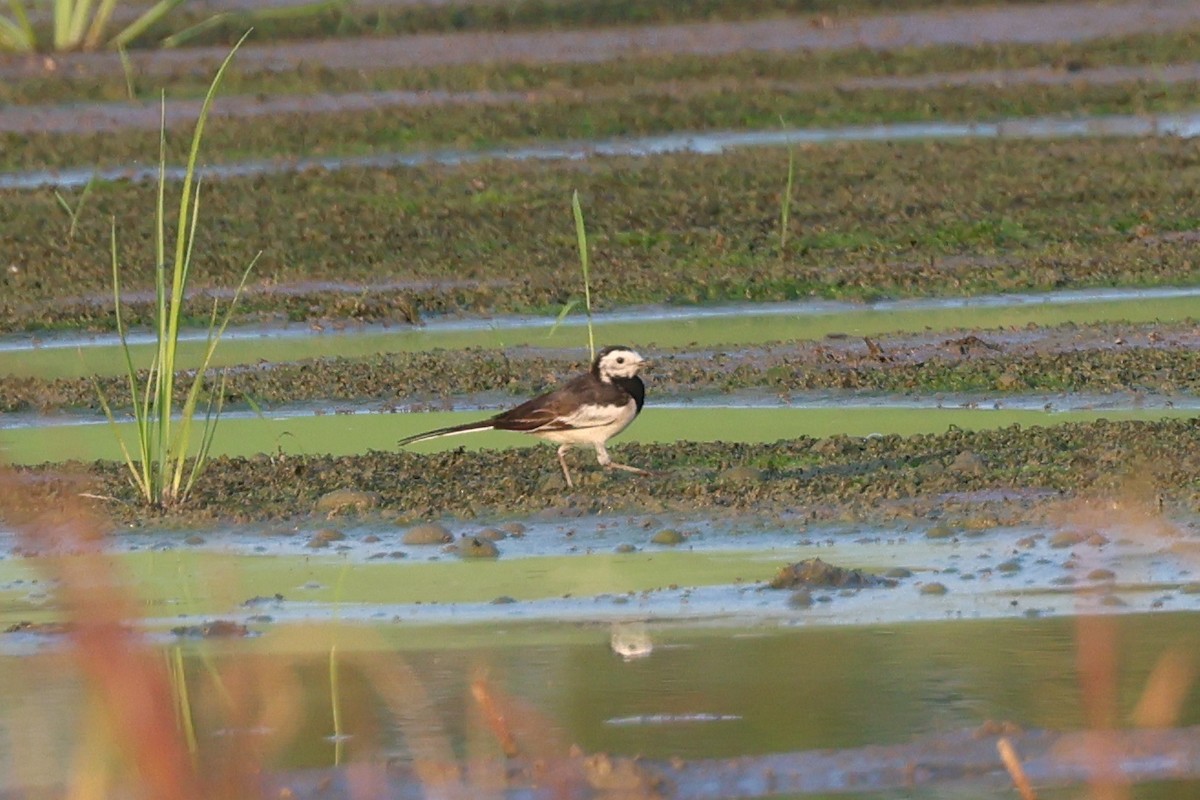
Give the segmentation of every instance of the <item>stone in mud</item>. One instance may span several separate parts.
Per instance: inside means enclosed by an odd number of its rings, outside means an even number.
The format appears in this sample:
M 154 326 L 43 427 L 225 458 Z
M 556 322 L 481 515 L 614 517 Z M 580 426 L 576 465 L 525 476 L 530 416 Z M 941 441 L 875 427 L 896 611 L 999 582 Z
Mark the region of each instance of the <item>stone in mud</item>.
M 808 589 L 801 588 L 792 593 L 788 600 L 788 606 L 795 608 L 808 608 L 812 606 L 814 602 L 812 594 Z
M 1115 580 L 1116 576 L 1115 572 L 1111 570 L 1102 568 L 1097 568 L 1088 573 L 1087 578 L 1094 581 L 1108 581 Z
M 1002 573 L 1014 573 L 1020 571 L 1022 567 L 1020 561 L 1017 559 L 1009 559 L 997 565 L 996 570 Z
M 1049 547 L 1057 549 L 1063 549 L 1071 547 L 1084 542 L 1086 538 L 1083 534 L 1077 531 L 1059 531 L 1051 536 L 1049 542 Z
M 949 526 L 943 524 L 939 524 L 927 530 L 925 536 L 930 539 L 942 539 L 951 538 L 957 535 L 957 531 Z
M 756 468 L 745 465 L 740 465 L 726 469 L 719 473 L 718 480 L 739 483 L 752 483 L 761 482 L 764 478 L 763 472 Z
M 651 542 L 655 544 L 672 546 L 680 544 L 685 541 L 685 537 L 680 531 L 668 528 L 659 531 L 651 538 Z
M 50 635 L 58 635 L 71 632 L 74 628 L 70 623 L 58 622 L 41 622 L 21 621 L 11 625 L 4 629 L 3 633 L 32 633 Z
M 1000 521 L 996 516 L 986 515 L 972 515 L 967 517 L 962 520 L 961 525 L 966 535 L 975 536 L 1000 526 Z
M 243 601 L 241 605 L 247 608 L 282 602 L 286 599 L 281 593 L 276 593 L 270 596 L 257 595 Z
M 178 626 L 171 629 L 171 633 L 177 636 L 184 637 L 211 638 L 234 637 L 243 637 L 250 634 L 249 628 L 242 624 L 227 620 L 215 620 L 198 625 Z
M 460 538 L 457 544 L 456 552 L 459 557 L 468 559 L 483 558 L 498 558 L 500 554 L 498 547 L 490 540 L 474 536 Z
M 986 463 L 983 458 L 971 451 L 967 450 L 959 453 L 949 466 L 951 472 L 958 475 L 977 475 L 981 474 L 985 471 Z
M 519 522 L 514 521 L 499 525 L 500 529 L 515 537 L 520 537 L 524 535 L 526 531 L 526 526 Z
M 499 528 L 489 527 L 485 527 L 475 534 L 476 537 L 490 541 L 498 541 L 507 538 L 507 534 Z
M 897 585 L 897 581 L 865 573 L 860 570 L 851 570 L 831 565 L 818 558 L 813 558 L 783 567 L 768 584 L 770 588 L 776 589 L 804 587 L 863 588 L 882 586 L 889 587 Z
M 412 545 L 444 544 L 453 540 L 451 532 L 443 525 L 439 523 L 425 523 L 413 527 L 406 531 L 402 538 L 403 544 Z
M 883 577 L 897 579 L 911 577 L 913 574 L 911 570 L 901 567 L 894 567 L 883 573 Z
M 623 543 L 618 545 L 614 548 L 614 552 L 619 553 L 632 553 L 637 551 L 636 546 L 628 543 Z
M 381 498 L 378 493 L 347 489 L 339 489 L 327 493 L 318 499 L 315 509 L 330 514 L 336 514 L 348 510 L 359 512 L 373 508 L 379 505 Z
M 329 528 L 317 531 L 307 542 L 306 547 L 316 549 L 328 547 L 330 543 L 344 540 L 346 537 L 344 533 L 336 529 Z
M 921 585 L 919 590 L 920 594 L 938 596 L 947 594 L 949 590 L 945 585 L 939 582 L 929 582 Z

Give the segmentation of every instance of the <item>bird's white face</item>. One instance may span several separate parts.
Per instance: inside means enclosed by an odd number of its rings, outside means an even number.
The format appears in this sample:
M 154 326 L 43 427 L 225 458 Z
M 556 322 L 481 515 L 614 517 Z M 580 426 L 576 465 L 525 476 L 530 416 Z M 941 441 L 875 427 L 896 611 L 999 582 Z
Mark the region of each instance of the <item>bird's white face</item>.
M 614 378 L 630 378 L 636 376 L 641 368 L 646 362 L 638 353 L 632 350 L 623 348 L 615 348 L 601 354 L 598 361 L 598 372 L 601 379 L 607 382 Z

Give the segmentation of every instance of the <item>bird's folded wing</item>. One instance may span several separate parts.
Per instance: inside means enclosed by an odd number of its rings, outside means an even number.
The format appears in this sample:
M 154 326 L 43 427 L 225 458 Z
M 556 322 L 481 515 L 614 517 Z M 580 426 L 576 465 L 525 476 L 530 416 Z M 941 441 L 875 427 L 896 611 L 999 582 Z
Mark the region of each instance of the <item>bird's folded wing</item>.
M 609 425 L 625 411 L 622 406 L 591 402 L 581 403 L 577 393 L 560 390 L 533 399 L 493 418 L 492 423 L 496 429 L 527 432 L 571 430 Z

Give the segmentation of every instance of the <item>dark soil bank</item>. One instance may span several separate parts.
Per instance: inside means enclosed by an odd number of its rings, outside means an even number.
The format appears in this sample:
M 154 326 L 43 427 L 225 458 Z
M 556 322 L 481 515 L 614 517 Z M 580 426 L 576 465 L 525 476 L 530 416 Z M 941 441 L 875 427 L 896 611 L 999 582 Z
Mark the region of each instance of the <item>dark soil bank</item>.
M 362 503 L 343 503 L 342 508 L 402 521 L 444 517 L 470 518 L 536 514 L 573 515 L 606 511 L 781 514 L 804 520 L 940 520 L 977 528 L 1026 522 L 1060 511 L 1064 500 L 1089 498 L 1144 508 L 1149 513 L 1191 514 L 1200 509 L 1200 420 L 1159 422 L 1104 422 L 972 432 L 953 430 L 936 435 L 784 440 L 770 445 L 715 444 L 619 445 L 619 461 L 655 470 L 649 477 L 605 473 L 595 466 L 591 454 L 577 453 L 577 490 L 566 491 L 552 448 L 537 446 L 500 452 L 449 452 L 426 456 L 400 452 L 376 452 L 354 457 L 258 457 L 214 460 L 197 484 L 195 495 L 185 506 L 164 516 L 139 508 L 122 466 L 114 463 L 23 470 L 33 491 L 77 493 L 82 486 L 45 479 L 75 470 L 90 493 L 113 499 L 102 506 L 122 523 L 210 524 L 215 519 L 258 521 L 328 513 L 317 505 L 327 493 L 348 489 L 366 494 Z

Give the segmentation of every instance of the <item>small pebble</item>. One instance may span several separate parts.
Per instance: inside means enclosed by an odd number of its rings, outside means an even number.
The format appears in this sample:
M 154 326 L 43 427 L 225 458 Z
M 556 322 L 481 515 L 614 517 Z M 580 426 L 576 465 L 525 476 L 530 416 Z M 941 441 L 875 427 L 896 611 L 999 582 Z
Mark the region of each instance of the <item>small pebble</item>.
M 443 525 L 439 523 L 426 523 L 417 525 L 406 531 L 402 538 L 403 543 L 409 545 L 443 544 L 453 541 L 453 537 L 450 531 Z
M 685 541 L 684 535 L 676 529 L 664 529 L 657 532 L 651 539 L 651 543 L 662 545 L 677 545 Z
M 376 507 L 381 502 L 381 497 L 378 493 L 361 491 L 350 489 L 340 489 L 328 493 L 317 499 L 316 510 L 331 513 L 338 513 L 346 509 L 361 511 Z
M 474 535 L 478 538 L 485 539 L 491 541 L 499 541 L 507 538 L 507 534 L 501 529 L 493 527 L 487 527 L 482 529 Z
M 1051 548 L 1060 549 L 1068 548 L 1077 545 L 1085 540 L 1084 534 L 1074 531 L 1061 531 L 1054 534 L 1050 537 L 1049 544 Z
M 500 554 L 499 549 L 493 541 L 473 536 L 460 538 L 455 552 L 462 558 L 498 558 Z

